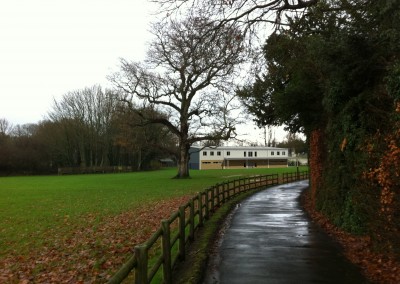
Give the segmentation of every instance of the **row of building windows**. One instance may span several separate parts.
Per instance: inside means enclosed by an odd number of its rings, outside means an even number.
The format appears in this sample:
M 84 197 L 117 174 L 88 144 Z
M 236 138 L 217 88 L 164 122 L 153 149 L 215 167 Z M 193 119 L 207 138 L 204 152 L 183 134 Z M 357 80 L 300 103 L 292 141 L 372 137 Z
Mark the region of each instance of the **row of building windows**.
M 271 155 L 273 156 L 274 155 L 274 151 L 271 151 Z M 280 155 L 281 152 L 277 151 L 277 153 L 276 151 L 277 155 Z M 285 155 L 285 151 L 282 151 L 282 155 Z
M 251 151 L 248 152 L 248 158 L 249 157 L 253 157 L 253 152 Z M 255 157 L 257 157 L 257 152 L 254 152 L 254 158 Z M 245 150 L 244 152 L 244 157 L 246 157 L 246 153 L 247 153 Z
M 244 151 L 244 156 L 245 158 L 247 154 L 248 156 L 249 157 L 253 157 L 253 152 L 251 151 L 248 152 Z M 285 155 L 285 151 L 279 152 L 281 151 L 277 151 L 276 154 L 279 156 L 282 152 L 282 155 Z M 210 151 L 210 156 L 214 156 L 215 152 L 214 151 Z M 216 154 L 217 156 L 221 156 L 221 151 L 217 151 Z M 203 151 L 203 156 L 207 156 L 207 151 Z M 271 151 L 271 156 L 274 156 L 275 154 L 275 152 L 273 151 Z M 257 152 L 255 150 L 254 154 L 254 157 L 257 157 Z M 228 156 L 230 156 L 230 151 L 227 151 L 226 154 Z
M 214 156 L 215 152 L 214 151 L 210 151 L 210 156 Z M 217 156 L 221 156 L 221 151 L 217 151 L 216 154 Z M 203 156 L 207 156 L 207 151 L 203 151 Z M 230 156 L 230 151 L 227 151 L 227 156 Z

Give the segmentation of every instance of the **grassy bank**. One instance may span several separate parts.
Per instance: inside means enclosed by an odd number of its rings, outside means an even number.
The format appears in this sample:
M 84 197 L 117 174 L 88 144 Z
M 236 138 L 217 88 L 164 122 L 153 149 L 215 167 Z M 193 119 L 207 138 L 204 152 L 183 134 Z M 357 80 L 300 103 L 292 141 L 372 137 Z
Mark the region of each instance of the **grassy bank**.
M 90 227 L 91 232 L 86 232 L 86 236 L 95 235 L 100 231 L 107 230 L 109 226 L 124 219 L 122 215 L 129 213 L 126 218 L 137 218 L 132 228 L 131 234 L 141 231 L 146 232 L 150 230 L 145 212 L 162 205 L 169 200 L 176 200 L 184 196 L 190 196 L 197 192 L 217 183 L 247 175 L 266 174 L 281 172 L 295 171 L 296 167 L 279 169 L 216 170 L 191 172 L 192 179 L 180 180 L 171 178 L 176 174 L 176 169 L 169 169 L 151 172 L 142 172 L 119 174 L 55 176 L 9 177 L 0 178 L 0 261 L 12 255 L 16 255 L 22 258 L 45 248 L 49 249 L 61 247 L 77 238 L 77 232 L 81 233 Z M 93 249 L 95 252 L 102 238 L 98 240 L 85 241 L 90 244 L 85 250 Z M 67 254 L 74 253 L 71 250 L 84 250 L 76 244 L 68 248 Z M 152 219 L 157 219 L 157 215 L 153 215 Z M 113 219 L 116 215 L 120 219 Z M 114 229 L 120 230 L 123 226 Z M 105 249 L 102 243 L 101 250 Z

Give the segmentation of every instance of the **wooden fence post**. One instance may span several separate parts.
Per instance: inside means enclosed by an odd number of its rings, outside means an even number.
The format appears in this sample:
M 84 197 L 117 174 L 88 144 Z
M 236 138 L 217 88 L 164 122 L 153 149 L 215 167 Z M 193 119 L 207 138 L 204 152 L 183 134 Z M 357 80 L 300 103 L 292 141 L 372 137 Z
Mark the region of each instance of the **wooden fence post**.
M 215 208 L 215 186 L 211 188 L 211 208 L 213 212 Z
M 226 183 L 223 183 L 222 186 L 222 200 L 221 201 L 223 205 L 225 202 L 225 187 Z
M 203 226 L 203 206 L 202 193 L 199 193 L 198 196 L 198 203 L 199 219 L 199 226 Z
M 139 284 L 148 283 L 148 255 L 147 246 L 144 244 L 140 245 L 136 245 L 134 249 L 135 255 L 137 259 L 137 265 L 135 269 L 135 284 Z
M 179 258 L 182 260 L 186 259 L 185 258 L 185 238 L 186 240 L 185 233 L 185 224 L 185 206 L 180 206 L 179 209 L 179 244 L 178 248 L 179 252 Z
M 194 236 L 195 220 L 194 199 L 193 197 L 190 201 L 190 217 L 189 215 L 190 220 L 189 235 L 191 240 L 194 240 Z
M 220 206 L 220 187 L 218 183 L 216 186 L 217 203 L 217 206 Z
M 207 220 L 209 217 L 209 189 L 205 190 L 205 219 Z
M 162 230 L 162 241 L 163 263 L 163 277 L 164 283 L 168 284 L 172 283 L 172 279 L 171 260 L 171 254 L 170 233 L 170 225 L 168 220 L 164 220 L 161 222 Z

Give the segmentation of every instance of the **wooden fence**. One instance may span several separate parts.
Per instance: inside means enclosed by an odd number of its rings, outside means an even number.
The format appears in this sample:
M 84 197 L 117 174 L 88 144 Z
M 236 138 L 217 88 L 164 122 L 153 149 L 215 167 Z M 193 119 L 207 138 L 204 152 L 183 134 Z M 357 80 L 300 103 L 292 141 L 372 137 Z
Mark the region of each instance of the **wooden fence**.
M 161 221 L 161 227 L 144 243 L 136 246 L 132 256 L 108 282 L 108 284 L 120 283 L 125 279 L 129 277 L 131 272 L 134 272 L 134 282 L 137 284 L 144 284 L 151 283 L 157 273 L 161 273 L 160 270 L 162 267 L 162 282 L 167 284 L 172 283 L 172 271 L 178 260 L 184 260 L 185 256 L 185 249 L 187 244 L 194 240 L 196 229 L 204 224 L 204 223 L 216 209 L 232 198 L 242 193 L 247 191 L 308 178 L 308 172 L 297 172 L 293 173 L 283 173 L 280 178 L 278 174 L 254 176 L 228 181 L 211 187 L 199 193 L 184 205 L 180 206 L 179 210 L 171 215 L 169 219 Z M 149 251 L 155 248 L 161 252 L 151 258 L 151 263 L 149 256 Z M 158 244 L 161 239 L 161 248 Z
M 284 184 L 286 183 L 295 182 L 293 181 L 308 179 L 308 172 L 306 171 L 304 172 L 298 172 L 282 173 L 282 180 L 279 182 Z

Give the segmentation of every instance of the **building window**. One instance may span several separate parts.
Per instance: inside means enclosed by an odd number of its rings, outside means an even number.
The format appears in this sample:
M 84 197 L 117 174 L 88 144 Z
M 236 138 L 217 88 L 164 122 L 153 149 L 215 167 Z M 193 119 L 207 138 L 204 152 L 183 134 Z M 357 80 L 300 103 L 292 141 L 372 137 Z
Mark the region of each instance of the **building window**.
M 285 155 L 285 151 L 282 151 L 282 155 Z
M 246 152 L 244 152 L 244 157 L 246 157 Z
M 207 152 L 205 151 L 203 151 L 203 156 L 207 156 Z
M 217 156 L 221 156 L 221 152 L 219 151 L 217 151 Z
M 271 156 L 274 156 L 274 151 L 271 151 Z
M 227 156 L 230 156 L 230 151 L 227 151 Z
M 210 156 L 214 156 L 214 151 L 210 151 Z
M 248 157 L 252 157 L 253 156 L 253 152 L 248 152 Z
M 255 151 L 254 154 L 255 157 L 257 157 L 257 151 Z
M 280 155 L 280 153 L 281 152 L 277 151 L 277 155 Z

